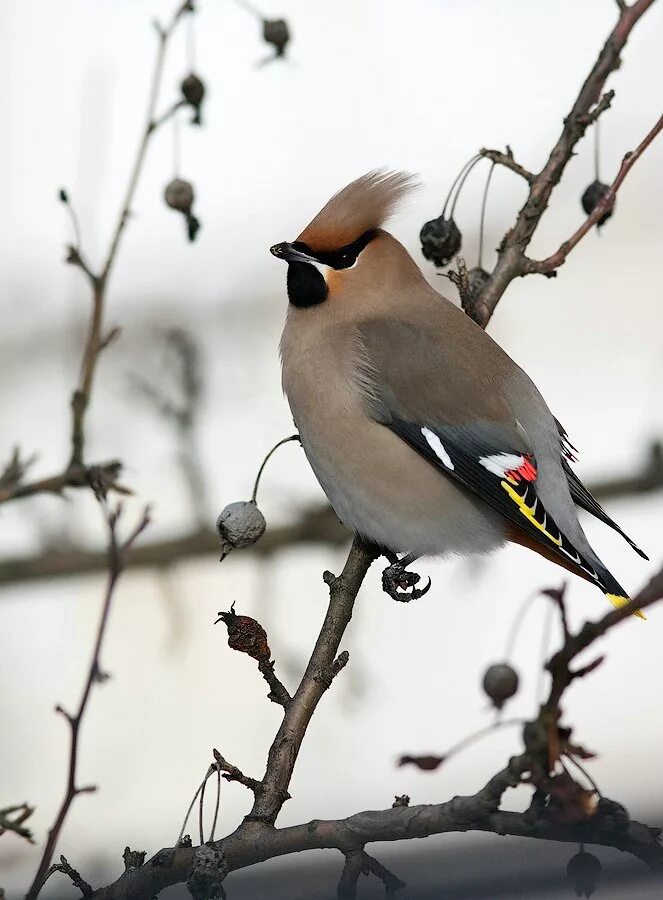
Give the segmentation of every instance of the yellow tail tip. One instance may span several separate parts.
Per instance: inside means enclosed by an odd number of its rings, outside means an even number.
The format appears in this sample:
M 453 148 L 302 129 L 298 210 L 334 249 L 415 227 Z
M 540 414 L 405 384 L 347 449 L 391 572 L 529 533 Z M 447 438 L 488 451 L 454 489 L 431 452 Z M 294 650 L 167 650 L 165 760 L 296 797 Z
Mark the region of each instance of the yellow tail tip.
M 621 608 L 630 602 L 630 598 L 628 597 L 607 593 L 606 596 L 616 608 Z M 634 613 L 635 616 L 646 621 L 646 617 L 642 611 L 636 610 Z

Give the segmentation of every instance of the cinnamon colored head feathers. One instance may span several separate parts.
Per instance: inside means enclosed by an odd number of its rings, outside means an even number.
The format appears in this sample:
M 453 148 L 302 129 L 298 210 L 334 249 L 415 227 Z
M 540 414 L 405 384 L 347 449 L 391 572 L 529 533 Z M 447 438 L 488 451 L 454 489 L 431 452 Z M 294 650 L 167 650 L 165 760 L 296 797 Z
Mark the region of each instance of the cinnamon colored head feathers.
M 374 170 L 355 180 L 333 196 L 296 239 L 316 251 L 333 251 L 353 242 L 367 232 L 381 228 L 392 215 L 400 201 L 417 186 L 412 175 L 405 173 Z

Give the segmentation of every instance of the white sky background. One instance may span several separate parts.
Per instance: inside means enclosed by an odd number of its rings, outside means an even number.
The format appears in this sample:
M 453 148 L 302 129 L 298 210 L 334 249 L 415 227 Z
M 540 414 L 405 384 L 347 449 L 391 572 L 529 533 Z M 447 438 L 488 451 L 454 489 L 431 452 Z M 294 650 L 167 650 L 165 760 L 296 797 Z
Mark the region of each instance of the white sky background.
M 333 191 L 370 168 L 382 165 L 419 172 L 423 188 L 391 226 L 442 292 L 450 288 L 418 255 L 420 224 L 437 214 L 452 178 L 477 147 L 510 144 L 525 167 L 540 168 L 617 12 L 613 0 L 549 3 L 430 0 L 322 3 L 262 0 L 265 13 L 286 16 L 294 33 L 290 63 L 254 67 L 265 54 L 256 22 L 228 0 L 203 0 L 197 23 L 197 68 L 209 87 L 202 130 L 181 127 L 181 174 L 195 183 L 203 228 L 195 245 L 185 244 L 181 219 L 163 206 L 162 189 L 173 173 L 172 130 L 165 127 L 152 146 L 110 288 L 108 321 L 124 325 L 123 337 L 103 358 L 90 420 L 90 458 L 124 458 L 127 481 L 155 506 L 152 537 L 179 532 L 188 514 L 167 431 L 127 392 L 127 371 L 153 367 L 158 327 L 175 322 L 191 325 L 201 339 L 207 378 L 200 442 L 209 478 L 210 519 L 227 501 L 246 496 L 263 451 L 293 428 L 280 388 L 277 346 L 285 305 L 285 269 L 267 250 L 277 240 L 293 239 Z M 41 453 L 35 474 L 59 467 L 67 451 L 68 406 L 89 299 L 80 273 L 61 265 L 70 228 L 55 195 L 64 184 L 77 205 L 87 253 L 98 261 L 110 235 L 141 127 L 155 43 L 149 19 L 169 15 L 173 3 L 136 0 L 61 2 L 1 0 L 0 81 L 3 85 L 0 181 L 1 456 L 15 444 Z M 93 858 L 114 875 L 125 844 L 154 851 L 173 842 L 212 745 L 247 772 L 259 776 L 279 717 L 250 661 L 231 652 L 210 621 L 233 601 L 268 624 L 275 656 L 300 666 L 319 626 L 326 598 L 320 572 L 341 567 L 340 552 L 290 551 L 267 569 L 247 560 L 179 566 L 166 575 L 128 574 L 119 589 L 102 662 L 114 679 L 94 694 L 83 732 L 80 781 L 99 783 L 99 793 L 76 800 L 59 848 L 84 870 Z M 377 573 L 369 576 L 347 639 L 352 661 L 321 706 L 302 750 L 283 824 L 388 805 L 396 792 L 426 802 L 476 790 L 518 746 L 516 734 L 501 734 L 469 752 L 432 777 L 393 767 L 400 752 L 441 750 L 489 720 L 478 686 L 485 663 L 499 658 L 517 605 L 535 588 L 561 581 L 559 569 L 515 547 L 482 565 L 459 562 L 424 564 L 435 586 L 417 605 L 396 605 L 379 593 Z M 663 434 L 660 260 L 663 144 L 655 144 L 630 174 L 604 233 L 587 236 L 554 280 L 532 277 L 512 283 L 491 324 L 491 332 L 532 376 L 582 452 L 579 472 L 584 479 L 638 469 L 650 439 Z M 52 705 L 76 703 L 98 613 L 101 578 L 0 589 L 0 804 L 27 799 L 38 806 L 33 825 L 41 840 L 64 790 L 67 734 Z M 662 612 L 653 610 L 646 625 L 633 621 L 611 636 L 605 667 L 570 693 L 564 707 L 579 739 L 602 753 L 591 769 L 605 792 L 643 813 L 661 803 L 654 784 L 663 738 L 660 700 Z M 660 113 L 662 7 L 658 5 L 639 24 L 609 85 L 618 93 L 602 124 L 602 177 L 610 181 L 624 152 L 636 146 Z M 653 556 L 648 567 L 603 526 L 587 525 L 598 551 L 627 587 L 638 587 L 661 559 L 661 494 L 611 505 L 609 511 Z M 531 247 L 533 256 L 550 254 L 581 222 L 579 196 L 593 177 L 590 140 L 583 141 Z M 321 494 L 298 449 L 281 450 L 263 483 L 262 504 L 271 523 L 287 520 Z M 0 521 L 2 556 L 35 548 L 35 535 L 62 528 L 63 502 L 46 498 L 4 508 Z M 495 247 L 524 199 L 524 185 L 510 172 L 496 170 L 488 211 L 486 249 Z M 542 619 L 541 609 L 525 621 L 516 659 L 526 682 L 513 714 L 532 712 Z M 36 853 L 8 835 L 0 843 L 0 885 L 19 892 L 37 861 Z M 479 200 L 486 168 L 471 177 L 458 208 L 466 258 L 474 264 Z M 63 507 L 73 537 L 96 546 L 103 535 L 91 498 L 78 496 Z M 596 590 L 574 579 L 570 595 L 574 622 L 605 609 Z M 184 29 L 172 45 L 162 99 L 166 105 L 185 71 Z M 221 829 L 233 828 L 250 799 L 237 786 L 226 787 Z

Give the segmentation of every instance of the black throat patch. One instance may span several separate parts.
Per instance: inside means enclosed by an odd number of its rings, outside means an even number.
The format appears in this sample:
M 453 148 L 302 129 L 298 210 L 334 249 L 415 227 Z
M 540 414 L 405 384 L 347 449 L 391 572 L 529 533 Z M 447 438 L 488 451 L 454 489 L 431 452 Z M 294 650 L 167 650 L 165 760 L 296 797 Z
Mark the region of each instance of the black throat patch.
M 287 292 L 290 303 L 299 308 L 305 308 L 318 305 L 326 300 L 328 292 L 328 287 L 322 274 L 311 264 L 299 262 L 288 263 L 287 280 Z

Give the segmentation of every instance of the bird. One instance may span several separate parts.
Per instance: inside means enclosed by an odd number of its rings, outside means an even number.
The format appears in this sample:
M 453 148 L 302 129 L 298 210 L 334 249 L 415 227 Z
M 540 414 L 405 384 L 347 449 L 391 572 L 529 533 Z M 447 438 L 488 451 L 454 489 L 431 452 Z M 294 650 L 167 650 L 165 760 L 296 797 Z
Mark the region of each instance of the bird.
M 382 576 L 383 589 L 395 599 L 408 601 L 423 595 L 431 586 L 417 587 L 420 576 L 408 568 L 418 557 L 488 554 L 511 542 L 524 546 L 597 586 L 617 608 L 630 601 L 627 593 L 592 549 L 580 523 L 577 509 L 586 511 L 619 533 L 643 559 L 649 558 L 608 515 L 572 470 L 575 448 L 531 379 L 479 325 L 430 285 L 407 249 L 384 226 L 402 201 L 418 186 L 413 176 L 375 169 L 346 186 L 330 199 L 294 241 L 277 243 L 269 251 L 288 265 L 286 284 L 289 303 L 280 345 L 283 387 L 309 464 L 339 519 L 358 536 L 377 548 L 390 561 Z

